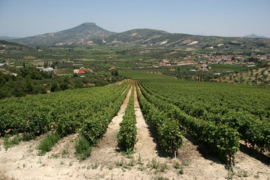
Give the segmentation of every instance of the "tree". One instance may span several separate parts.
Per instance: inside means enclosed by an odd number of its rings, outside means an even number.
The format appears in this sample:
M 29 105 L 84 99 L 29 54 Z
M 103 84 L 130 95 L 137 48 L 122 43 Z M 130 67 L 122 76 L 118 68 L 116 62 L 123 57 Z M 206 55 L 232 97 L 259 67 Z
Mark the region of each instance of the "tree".
M 68 89 L 68 84 L 65 82 L 61 82 L 60 85 L 59 85 L 62 90 L 64 90 Z
M 84 88 L 84 85 L 81 81 L 77 80 L 76 82 L 75 80 L 74 87 L 77 88 Z
M 259 75 L 257 72 L 255 75 L 255 79 L 257 80 Z
M 58 86 L 59 85 L 55 82 L 53 82 L 51 86 L 51 92 L 55 92 L 57 90 Z
M 119 75 L 117 70 L 115 70 L 111 72 L 111 75 L 114 76 L 118 76 Z
M 69 84 L 69 78 L 68 77 L 64 77 L 64 78 L 63 82 Z
M 25 83 L 24 92 L 29 93 L 30 94 L 34 92 L 34 86 L 32 81 L 29 75 L 27 75 L 25 79 Z
M 2 99 L 8 97 L 7 93 L 3 90 L 0 89 L 0 99 Z

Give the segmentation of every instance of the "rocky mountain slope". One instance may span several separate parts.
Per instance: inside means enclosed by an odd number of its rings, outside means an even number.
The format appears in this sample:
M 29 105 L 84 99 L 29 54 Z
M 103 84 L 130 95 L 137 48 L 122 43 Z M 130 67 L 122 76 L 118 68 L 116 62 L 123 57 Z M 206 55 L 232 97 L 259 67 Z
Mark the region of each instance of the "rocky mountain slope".
M 188 50 L 200 49 L 204 49 L 229 50 L 233 50 L 238 49 L 247 50 L 266 49 L 270 47 L 270 39 L 260 39 L 237 37 L 228 37 L 206 36 L 191 35 L 187 34 L 175 33 L 174 34 L 163 31 L 147 29 L 136 29 L 120 33 L 111 35 L 107 37 L 97 38 L 90 40 L 84 42 L 85 45 L 96 45 L 113 46 L 117 46 L 138 47 L 136 46 L 145 47 L 164 47 Z
M 244 36 L 246 38 L 265 38 L 270 39 L 270 37 L 260 36 L 259 36 L 255 34 L 252 34 Z
M 176 33 L 169 33 L 161 30 L 145 29 L 135 29 L 119 33 L 113 33 L 98 26 L 94 23 L 84 23 L 76 27 L 55 33 L 49 33 L 31 37 L 16 39 L 11 41 L 34 46 L 108 46 L 115 47 L 113 46 L 136 47 L 148 47 L 172 48 L 190 51 L 201 49 L 212 49 L 220 51 L 227 50 L 252 50 L 269 51 L 270 45 L 270 39 L 256 38 L 234 37 L 203 36 L 186 34 Z
M 11 40 L 18 43 L 20 43 L 35 46 L 41 46 L 54 45 L 58 46 L 75 44 L 77 45 L 81 45 L 83 41 L 94 38 L 107 36 L 115 33 L 106 30 L 98 26 L 94 23 L 84 23 L 76 27 L 58 32 L 39 35 L 30 37 L 22 38 Z

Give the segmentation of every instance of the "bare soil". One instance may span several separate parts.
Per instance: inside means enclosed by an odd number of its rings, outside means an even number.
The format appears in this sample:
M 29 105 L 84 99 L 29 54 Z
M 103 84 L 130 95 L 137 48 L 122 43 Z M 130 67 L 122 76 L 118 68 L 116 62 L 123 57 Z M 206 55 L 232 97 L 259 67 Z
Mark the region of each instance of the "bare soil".
M 187 135 L 183 136 L 183 147 L 179 149 L 177 158 L 172 159 L 158 147 L 154 136 L 155 132 L 150 125 L 146 123 L 139 106 L 136 93 L 134 94 L 135 100 L 135 109 L 137 124 L 137 141 L 134 154 L 128 156 L 121 153 L 117 144 L 117 134 L 119 130 L 119 124 L 122 120 L 131 92 L 130 90 L 117 116 L 113 118 L 104 136 L 98 145 L 92 149 L 91 156 L 82 162 L 78 161 L 74 154 L 75 152 L 75 142 L 79 134 L 73 134 L 62 139 L 56 144 L 50 152 L 43 156 L 37 156 L 38 152 L 37 147 L 40 140 L 45 136 L 40 136 L 35 140 L 24 142 L 7 150 L 3 148 L 3 139 L 0 139 L 0 180 L 9 180 L 13 179 L 24 180 L 53 180 L 58 179 L 62 180 L 79 179 L 104 179 L 129 180 L 136 179 L 141 180 L 168 178 L 168 179 L 201 180 L 231 179 L 261 179 L 265 180 L 270 179 L 270 170 L 269 163 L 258 160 L 252 156 L 240 151 L 236 155 L 236 165 L 234 168 L 234 174 L 229 173 L 225 168 L 223 164 L 191 137 Z M 164 170 L 153 167 L 153 162 L 160 165 L 167 166 Z M 174 167 L 175 162 L 179 164 L 179 168 Z

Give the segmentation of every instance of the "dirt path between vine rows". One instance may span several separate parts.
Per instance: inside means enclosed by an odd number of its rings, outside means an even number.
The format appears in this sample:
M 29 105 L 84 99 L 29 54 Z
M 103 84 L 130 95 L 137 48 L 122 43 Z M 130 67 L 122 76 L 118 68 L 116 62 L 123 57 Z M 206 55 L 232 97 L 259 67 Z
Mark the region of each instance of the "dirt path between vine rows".
M 136 151 L 136 155 L 138 156 L 140 155 L 145 162 L 145 159 L 154 158 L 158 158 L 157 145 L 154 141 L 154 138 L 151 136 L 149 128 L 150 130 L 150 128 L 146 123 L 144 119 L 143 115 L 140 108 L 137 96 L 137 92 L 135 90 L 134 95 L 135 109 L 135 113 L 137 122 L 136 126 L 137 128 L 137 138 L 138 140 L 135 146 Z
M 123 103 L 117 116 L 114 117 L 109 125 L 107 129 L 107 131 L 103 137 L 100 141 L 100 143 L 95 147 L 93 147 L 91 155 L 91 161 L 99 161 L 104 163 L 105 164 L 111 163 L 113 159 L 118 160 L 119 148 L 117 142 L 117 135 L 119 131 L 120 127 L 119 123 L 120 124 L 125 113 L 126 108 L 130 98 L 131 92 L 131 88 L 130 88 L 126 98 Z

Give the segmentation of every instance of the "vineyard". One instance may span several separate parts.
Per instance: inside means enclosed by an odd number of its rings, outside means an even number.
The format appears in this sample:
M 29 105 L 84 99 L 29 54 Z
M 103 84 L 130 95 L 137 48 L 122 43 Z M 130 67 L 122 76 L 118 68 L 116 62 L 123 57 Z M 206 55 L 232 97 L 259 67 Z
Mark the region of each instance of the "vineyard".
M 154 143 L 156 151 L 164 152 L 166 157 L 172 159 L 169 163 L 176 169 L 178 161 L 182 161 L 183 157 L 181 149 L 186 147 L 187 141 L 186 136 L 188 135 L 215 158 L 229 170 L 233 172 L 239 160 L 240 145 L 254 150 L 269 160 L 270 144 L 270 96 L 268 88 L 216 83 L 200 83 L 178 80 L 168 76 L 142 73 L 142 72 L 130 70 L 122 73 L 130 79 L 122 83 L 101 87 L 82 89 L 69 90 L 62 92 L 17 98 L 7 98 L 0 101 L 0 135 L 4 141 L 4 146 L 8 153 L 10 146 L 5 146 L 5 142 L 12 142 L 16 137 L 20 141 L 32 141 L 43 137 L 37 146 L 37 155 L 48 155 L 59 143 L 75 134 L 74 153 L 79 162 L 91 162 L 87 160 L 99 156 L 98 161 L 106 154 L 96 154 L 98 149 L 103 152 L 114 155 L 117 159 L 116 167 L 126 168 L 125 162 L 119 152 L 130 155 L 134 154 L 138 159 L 137 164 L 133 159 L 126 166 L 135 166 L 139 169 L 146 169 L 150 172 L 153 168 L 157 174 L 169 171 L 167 165 L 157 163 L 155 159 L 150 160 L 144 156 L 145 152 L 144 146 L 149 146 Z M 149 131 L 149 136 L 154 138 L 152 143 L 148 139 L 148 144 L 142 144 L 142 128 L 138 124 L 142 123 L 137 113 L 141 110 L 145 131 Z M 46 140 L 51 141 L 51 146 L 44 151 L 39 149 Z M 136 111 L 136 102 L 140 103 Z M 163 162 L 169 162 L 157 156 Z M 105 164 L 111 161 L 104 159 Z M 114 120 L 118 116 L 118 121 Z M 117 150 L 112 150 L 112 146 Z
M 1 101 L 1 105 L 0 130 L 1 136 L 13 135 L 20 134 L 23 140 L 30 140 L 35 138 L 35 137 L 48 132 L 59 135 L 61 138 L 73 133 L 78 132 L 88 140 L 91 145 L 94 145 L 105 132 L 110 121 L 117 113 L 127 93 L 126 89 L 128 85 L 126 82 L 121 85 L 117 85 L 100 88 L 85 89 L 69 91 L 45 95 L 17 98 L 6 99 Z
M 139 82 L 142 93 L 148 100 L 167 113 L 171 119 L 177 119 L 182 127 L 192 134 L 208 144 L 214 148 L 218 149 L 226 154 L 233 154 L 239 149 L 239 139 L 262 152 L 270 151 L 270 96 L 268 88 L 256 88 L 248 86 L 241 86 L 207 83 L 200 84 L 184 81 L 178 82 L 171 78 L 152 75 L 152 78 L 145 78 L 134 74 L 130 75 L 137 77 Z M 225 142 L 220 142 L 223 138 Z M 214 142 L 213 146 L 209 144 Z

